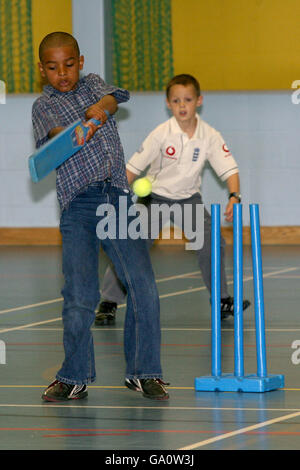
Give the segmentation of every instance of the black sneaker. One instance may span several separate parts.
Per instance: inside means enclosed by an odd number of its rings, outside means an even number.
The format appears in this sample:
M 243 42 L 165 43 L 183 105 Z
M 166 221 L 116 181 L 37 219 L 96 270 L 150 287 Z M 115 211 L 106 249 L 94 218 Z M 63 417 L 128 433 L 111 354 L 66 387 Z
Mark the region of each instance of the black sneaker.
M 45 390 L 42 396 L 42 400 L 51 402 L 62 401 L 73 400 L 85 398 L 88 394 L 86 385 L 77 385 L 67 384 L 56 380 L 50 384 Z
M 221 320 L 225 319 L 230 315 L 234 315 L 234 301 L 233 297 L 229 296 L 226 298 L 221 299 Z M 250 305 L 251 304 L 249 300 L 243 300 L 243 311 L 247 309 Z
M 108 325 L 113 325 L 115 324 L 115 320 L 117 307 L 117 303 L 114 302 L 104 301 L 100 303 L 100 304 L 98 312 L 96 315 L 95 320 L 95 325 L 100 326 L 104 325 L 105 323 Z
M 135 391 L 142 392 L 144 397 L 156 400 L 169 400 L 169 395 L 163 386 L 170 385 L 159 379 L 150 379 L 152 378 L 144 379 L 131 379 L 125 378 L 125 385 L 130 389 Z

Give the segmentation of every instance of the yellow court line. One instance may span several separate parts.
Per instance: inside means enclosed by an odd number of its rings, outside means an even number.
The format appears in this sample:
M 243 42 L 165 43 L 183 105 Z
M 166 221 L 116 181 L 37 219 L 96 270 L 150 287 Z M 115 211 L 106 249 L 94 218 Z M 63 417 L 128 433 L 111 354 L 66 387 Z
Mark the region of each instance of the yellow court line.
M 44 388 L 48 386 L 49 385 L 0 385 L 0 389 L 3 388 Z M 127 387 L 125 386 L 116 386 L 108 385 L 98 386 L 88 385 L 89 390 L 90 389 L 127 389 Z M 167 386 L 168 390 L 195 390 L 195 388 L 186 386 L 187 387 L 171 386 Z M 284 388 L 286 387 L 282 388 L 277 389 L 277 390 L 282 391 L 300 391 L 300 388 Z M 227 392 L 230 393 L 235 393 L 233 392 Z
M 48 405 L 44 403 L 36 404 L 6 403 L 0 403 L 0 408 L 26 408 L 37 409 L 39 408 L 44 409 L 50 407 L 50 408 L 69 409 L 73 408 L 77 410 L 79 409 L 108 410 L 155 410 L 162 411 L 160 410 L 177 411 L 214 411 L 232 412 L 241 411 L 260 412 L 264 411 L 269 412 L 295 412 L 300 415 L 299 408 L 260 408 L 222 407 L 187 406 L 173 406 L 168 403 L 170 402 L 163 402 L 156 406 L 151 406 L 150 403 L 145 406 L 136 406 L 129 405 L 125 406 L 119 405 L 89 405 L 85 403 L 81 405 L 77 403 L 75 404 L 63 402 L 67 404 L 60 403 L 56 404 L 52 403 Z M 230 437 L 230 434 L 226 432 L 226 436 Z
M 0 385 L 0 389 L 3 388 L 44 388 L 48 386 L 49 385 Z M 124 389 L 128 390 L 129 389 L 125 386 L 94 386 L 88 385 L 89 390 L 90 389 Z M 166 388 L 176 390 L 194 390 L 194 388 L 192 387 L 173 387 L 169 386 Z

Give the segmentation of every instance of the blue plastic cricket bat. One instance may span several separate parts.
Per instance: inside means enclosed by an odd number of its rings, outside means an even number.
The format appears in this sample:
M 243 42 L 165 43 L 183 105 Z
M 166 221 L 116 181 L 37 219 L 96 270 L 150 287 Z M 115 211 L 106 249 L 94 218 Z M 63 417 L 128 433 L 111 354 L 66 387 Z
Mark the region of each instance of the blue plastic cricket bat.
M 89 130 L 89 127 L 83 125 L 83 121 L 77 120 L 38 149 L 34 154 L 29 157 L 29 170 L 32 181 L 36 183 L 45 177 L 69 158 L 81 149 L 86 144 L 86 137 Z M 92 122 L 96 125 L 100 125 L 100 121 L 92 119 L 88 122 Z M 109 117 L 108 111 L 105 111 L 108 116 Z

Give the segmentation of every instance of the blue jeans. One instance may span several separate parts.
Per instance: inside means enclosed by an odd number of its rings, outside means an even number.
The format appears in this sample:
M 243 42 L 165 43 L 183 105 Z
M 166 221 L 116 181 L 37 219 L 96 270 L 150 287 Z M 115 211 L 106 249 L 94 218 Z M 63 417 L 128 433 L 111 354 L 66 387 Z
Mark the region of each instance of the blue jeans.
M 64 328 L 63 338 L 65 357 L 63 364 L 55 377 L 62 382 L 80 385 L 95 381 L 96 377 L 93 338 L 90 329 L 94 321 L 96 307 L 100 299 L 98 269 L 100 243 L 114 265 L 118 275 L 128 293 L 126 315 L 124 329 L 124 349 L 126 364 L 126 377 L 131 378 L 162 378 L 160 359 L 160 348 L 161 340 L 159 299 L 147 245 L 143 239 L 117 238 L 112 237 L 100 240 L 96 233 L 97 224 L 105 217 L 95 215 L 99 204 L 110 204 L 114 209 L 118 236 L 118 226 L 121 216 L 129 225 L 131 218 L 123 212 L 119 213 L 119 196 L 127 197 L 128 208 L 132 203 L 131 194 L 112 186 L 108 180 L 90 185 L 86 191 L 78 195 L 62 213 L 60 224 L 63 246 L 63 271 L 65 282 L 62 292 L 64 300 L 62 316 Z

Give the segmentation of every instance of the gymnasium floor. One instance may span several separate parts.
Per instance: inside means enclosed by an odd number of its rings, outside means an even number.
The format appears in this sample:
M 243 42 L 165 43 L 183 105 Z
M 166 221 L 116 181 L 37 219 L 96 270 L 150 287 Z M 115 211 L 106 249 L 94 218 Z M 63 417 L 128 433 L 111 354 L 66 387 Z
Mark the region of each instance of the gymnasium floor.
M 210 373 L 210 312 L 209 297 L 199 272 L 195 256 L 181 247 L 155 246 L 151 253 L 161 300 L 162 360 L 165 380 L 169 382 L 170 401 L 166 402 L 153 402 L 123 387 L 124 363 L 122 340 L 125 306 L 119 307 L 116 327 L 93 327 L 97 369 L 97 382 L 90 386 L 88 400 L 61 404 L 49 404 L 41 402 L 41 393 L 53 378 L 63 359 L 60 291 L 62 286 L 60 247 L 2 247 L 0 249 L 0 342 L 0 450 L 133 450 L 283 450 L 300 449 L 300 365 L 292 362 L 292 353 L 297 360 L 297 350 L 292 348 L 292 343 L 300 339 L 299 305 L 300 246 L 273 246 L 263 247 L 264 290 L 268 363 L 268 373 L 285 374 L 285 389 L 264 393 L 194 392 L 194 378 Z M 253 303 L 244 316 L 245 373 L 256 373 L 256 368 L 252 273 L 250 247 L 245 247 L 244 260 L 244 293 Z M 233 319 L 223 322 L 222 334 L 223 352 L 223 372 L 233 372 Z M 232 249 L 227 247 L 227 270 L 229 283 L 232 289 Z M 100 276 L 104 273 L 105 265 L 105 261 L 100 267 Z

